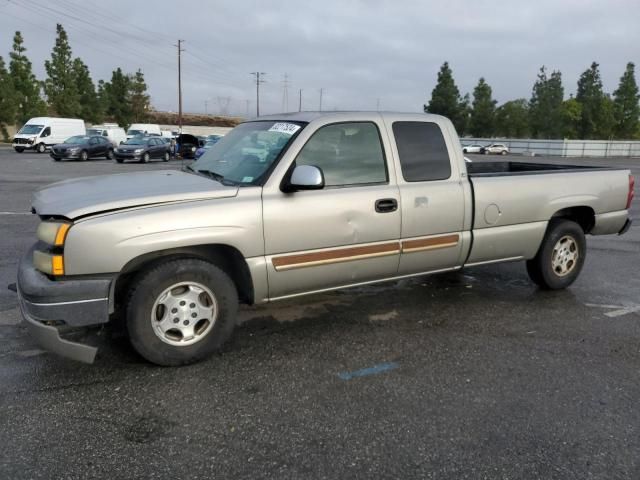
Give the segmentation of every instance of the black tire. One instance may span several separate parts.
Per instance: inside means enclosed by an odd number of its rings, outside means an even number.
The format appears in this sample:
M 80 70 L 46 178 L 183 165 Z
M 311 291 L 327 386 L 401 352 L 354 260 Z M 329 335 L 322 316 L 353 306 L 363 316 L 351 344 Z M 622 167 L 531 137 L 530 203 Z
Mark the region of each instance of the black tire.
M 114 158 L 114 150 L 112 149 L 108 149 L 105 156 L 106 156 L 106 159 L 111 160 Z
M 88 152 L 86 150 L 82 150 L 80 153 L 80 155 L 79 159 L 84 162 L 85 160 L 86 162 L 89 158 Z
M 546 233 L 536 257 L 526 262 L 527 271 L 531 280 L 543 289 L 553 290 L 566 288 L 576 280 L 580 273 L 586 257 L 586 244 L 584 232 L 581 226 L 572 221 L 564 219 L 551 219 Z M 562 255 L 563 248 L 568 251 L 567 255 L 572 256 L 577 255 L 577 258 L 567 261 L 562 265 L 557 265 Z M 576 247 L 574 251 L 570 251 L 572 246 Z M 566 268 L 566 272 L 562 271 Z
M 467 149 L 465 149 L 467 148 L 463 149 L 463 153 L 467 154 L 465 153 L 467 153 Z
M 169 152 L 165 152 L 163 156 L 163 161 L 165 162 L 169 162 L 170 158 L 170 154 Z
M 60 160 L 60 158 L 56 157 L 52 157 L 55 162 L 59 162 Z
M 44 143 L 41 143 L 36 146 L 36 152 L 39 153 L 43 153 L 46 151 L 46 147 Z
M 176 259 L 166 262 L 157 264 L 149 269 L 140 273 L 133 281 L 126 303 L 126 321 L 131 343 L 136 351 L 147 360 L 160 366 L 175 366 L 193 363 L 206 358 L 221 348 L 229 338 L 235 326 L 238 306 L 238 295 L 234 284 L 228 275 L 214 264 L 198 259 Z M 210 330 L 194 344 L 181 346 L 172 345 L 161 339 L 152 326 L 152 313 L 155 301 L 165 290 L 180 282 L 196 282 L 210 289 L 214 296 L 217 307 L 217 315 Z
M 20 147 L 14 147 L 14 150 L 18 153 L 22 153 L 24 152 L 24 148 Z
M 150 159 L 150 156 L 148 152 L 145 152 L 141 158 L 141 163 L 148 163 Z
M 116 158 L 116 162 L 121 164 L 122 162 L 123 164 L 124 159 L 118 158 Z
M 488 155 L 490 152 L 488 150 L 484 150 L 483 153 L 483 154 Z
M 508 152 L 506 150 L 502 150 L 504 151 L 501 151 L 501 155 L 507 155 Z

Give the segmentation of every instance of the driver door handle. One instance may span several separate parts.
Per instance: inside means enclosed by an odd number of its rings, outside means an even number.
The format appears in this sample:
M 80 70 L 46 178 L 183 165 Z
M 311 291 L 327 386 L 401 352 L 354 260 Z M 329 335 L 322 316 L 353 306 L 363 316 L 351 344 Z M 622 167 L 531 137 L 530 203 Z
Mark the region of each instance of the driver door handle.
M 380 199 L 375 202 L 375 208 L 376 212 L 381 213 L 387 213 L 396 211 L 398 206 L 397 200 L 392 198 L 388 198 L 386 199 Z

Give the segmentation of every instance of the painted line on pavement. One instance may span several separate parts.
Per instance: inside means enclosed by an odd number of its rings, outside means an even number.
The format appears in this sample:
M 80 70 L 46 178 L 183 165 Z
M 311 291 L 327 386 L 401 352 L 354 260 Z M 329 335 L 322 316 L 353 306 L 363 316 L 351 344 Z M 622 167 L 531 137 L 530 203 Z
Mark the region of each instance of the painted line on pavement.
M 342 372 L 338 373 L 338 377 L 343 380 L 350 380 L 356 378 L 383 373 L 393 370 L 399 367 L 398 363 L 392 362 L 384 362 L 371 367 L 353 371 L 349 372 Z

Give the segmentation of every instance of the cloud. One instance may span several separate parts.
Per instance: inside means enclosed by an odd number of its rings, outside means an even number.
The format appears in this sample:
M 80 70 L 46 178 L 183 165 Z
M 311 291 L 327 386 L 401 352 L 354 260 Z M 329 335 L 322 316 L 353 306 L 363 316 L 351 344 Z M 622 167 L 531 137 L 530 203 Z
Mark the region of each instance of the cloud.
M 187 1 L 177 10 L 175 2 L 159 1 L 150 9 L 146 4 L 116 0 L 108 2 L 65 0 L 49 5 L 43 0 L 32 0 L 27 7 L 11 2 L 0 6 L 0 51 L 9 52 L 13 31 L 21 29 L 38 75 L 44 77 L 43 64 L 53 46 L 55 22 L 63 23 L 69 34 L 74 52 L 88 63 L 95 80 L 108 77 L 117 65 L 130 72 L 143 68 L 155 106 L 162 109 L 177 109 L 176 39 L 184 39 L 183 71 L 184 103 L 186 111 L 203 111 L 207 100 L 209 111 L 219 110 L 230 97 L 230 110 L 244 115 L 249 100 L 252 113 L 255 108 L 255 88 L 250 71 L 267 71 L 261 93 L 261 110 L 268 114 L 282 110 L 283 73 L 289 73 L 289 109 L 296 109 L 299 89 L 303 90 L 304 108 L 317 109 L 320 88 L 324 88 L 324 108 L 375 109 L 379 98 L 383 110 L 420 111 L 435 83 L 437 70 L 443 61 L 449 60 L 462 93 L 471 92 L 479 77 L 485 76 L 499 102 L 520 97 L 528 98 L 539 66 L 562 70 L 566 94 L 574 90 L 578 76 L 594 59 L 600 63 L 606 90 L 614 91 L 627 61 L 638 61 L 640 1 L 540 0 L 536 2 L 508 1 L 346 1 L 298 2 L 238 0 L 234 2 Z

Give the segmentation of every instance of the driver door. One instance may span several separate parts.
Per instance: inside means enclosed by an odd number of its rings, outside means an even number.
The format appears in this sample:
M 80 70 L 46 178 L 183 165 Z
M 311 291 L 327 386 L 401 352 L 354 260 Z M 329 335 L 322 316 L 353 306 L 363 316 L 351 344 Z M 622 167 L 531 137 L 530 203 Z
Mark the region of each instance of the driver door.
M 297 154 L 293 165 L 315 165 L 323 171 L 325 182 L 324 189 L 283 193 L 279 187 L 263 190 L 263 213 L 266 256 L 270 299 L 345 286 L 395 276 L 398 269 L 400 226 L 399 194 L 392 165 L 387 165 L 386 144 L 380 132 L 385 128 L 372 121 L 327 124 L 314 132 Z

